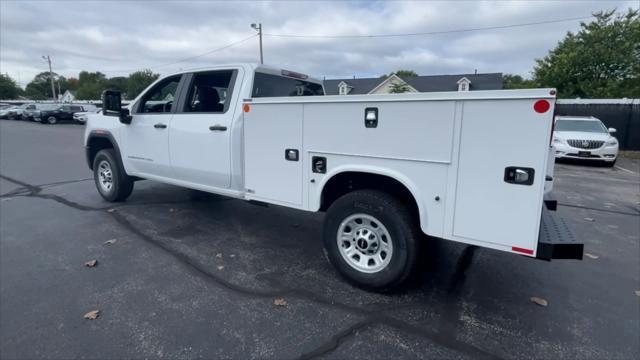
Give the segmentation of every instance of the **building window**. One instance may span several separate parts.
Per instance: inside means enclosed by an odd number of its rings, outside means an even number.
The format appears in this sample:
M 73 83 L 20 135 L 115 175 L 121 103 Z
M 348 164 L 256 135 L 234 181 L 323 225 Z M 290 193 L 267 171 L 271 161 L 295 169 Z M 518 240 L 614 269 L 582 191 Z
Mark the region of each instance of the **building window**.
M 465 77 L 463 77 L 457 82 L 458 86 L 458 91 L 463 92 L 469 91 L 471 82 Z
M 339 95 L 348 95 L 348 94 L 350 90 L 350 86 L 345 83 L 346 82 L 342 82 L 338 85 L 339 91 Z

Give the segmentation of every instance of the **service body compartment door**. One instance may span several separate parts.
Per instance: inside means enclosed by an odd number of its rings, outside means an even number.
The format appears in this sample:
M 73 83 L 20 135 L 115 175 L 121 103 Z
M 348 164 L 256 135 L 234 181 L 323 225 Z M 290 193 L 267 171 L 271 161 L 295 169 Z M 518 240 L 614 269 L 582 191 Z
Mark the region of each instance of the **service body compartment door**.
M 533 105 L 538 99 L 466 101 L 463 107 L 453 228 L 453 235 L 460 238 L 492 244 L 496 247 L 534 256 L 537 243 L 546 174 L 553 107 L 553 100 L 548 100 L 552 107 L 543 113 L 534 112 Z
M 246 197 L 249 199 L 296 207 L 302 207 L 303 175 L 302 161 L 303 115 L 303 104 L 250 104 L 250 111 L 244 113 L 245 186 L 247 193 Z

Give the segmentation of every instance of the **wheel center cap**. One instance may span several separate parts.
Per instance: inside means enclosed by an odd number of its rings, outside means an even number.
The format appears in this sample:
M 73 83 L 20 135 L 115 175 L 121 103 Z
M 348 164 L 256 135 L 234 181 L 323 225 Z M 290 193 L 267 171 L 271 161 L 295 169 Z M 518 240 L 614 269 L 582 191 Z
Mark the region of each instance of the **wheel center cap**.
M 357 240 L 357 245 L 360 249 L 364 250 L 367 249 L 368 245 L 368 242 L 364 239 L 361 238 Z

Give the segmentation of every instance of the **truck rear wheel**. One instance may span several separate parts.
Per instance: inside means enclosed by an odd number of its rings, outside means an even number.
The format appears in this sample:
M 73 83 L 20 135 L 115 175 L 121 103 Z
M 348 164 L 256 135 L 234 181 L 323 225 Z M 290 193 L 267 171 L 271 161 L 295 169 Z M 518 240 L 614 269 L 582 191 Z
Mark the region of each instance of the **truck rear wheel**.
M 324 244 L 329 260 L 342 276 L 355 285 L 374 291 L 388 291 L 396 288 L 406 281 L 415 267 L 418 250 L 419 230 L 414 217 L 399 200 L 384 192 L 373 190 L 358 190 L 343 196 L 334 202 L 327 211 L 324 224 Z
M 98 152 L 95 157 L 93 163 L 94 180 L 98 191 L 104 199 L 110 202 L 116 202 L 125 200 L 131 193 L 133 189 L 134 183 L 133 179 L 125 173 L 113 149 L 103 149 Z

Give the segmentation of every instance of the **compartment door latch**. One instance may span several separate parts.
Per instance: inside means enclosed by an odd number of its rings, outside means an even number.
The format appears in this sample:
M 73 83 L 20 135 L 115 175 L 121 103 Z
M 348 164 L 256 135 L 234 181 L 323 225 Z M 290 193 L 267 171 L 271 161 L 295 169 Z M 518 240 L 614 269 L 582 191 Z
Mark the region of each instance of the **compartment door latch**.
M 532 185 L 534 180 L 535 171 L 533 168 L 517 167 L 506 167 L 504 174 L 504 181 L 511 184 L 524 185 Z

